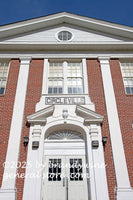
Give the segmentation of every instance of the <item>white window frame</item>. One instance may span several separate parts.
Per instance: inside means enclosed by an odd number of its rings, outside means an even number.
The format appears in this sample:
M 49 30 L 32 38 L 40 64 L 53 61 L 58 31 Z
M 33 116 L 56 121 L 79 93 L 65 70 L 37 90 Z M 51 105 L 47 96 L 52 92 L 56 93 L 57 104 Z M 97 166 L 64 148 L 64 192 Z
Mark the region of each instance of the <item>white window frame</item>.
M 42 95 L 48 95 L 48 82 L 49 66 L 49 61 L 48 59 L 44 59 L 44 63 L 43 78 L 42 91 Z M 82 73 L 83 89 L 83 93 L 81 94 L 80 95 L 86 95 L 84 94 L 88 95 L 89 91 L 88 90 L 88 82 L 87 69 L 87 65 L 85 57 L 84 59 L 80 59 L 81 63 L 82 61 Z M 65 94 L 64 90 L 62 94 L 50 94 L 53 95 L 63 95 Z M 67 59 L 69 62 L 69 60 L 71 61 L 75 61 L 76 63 L 76 59 Z M 80 94 L 67 94 L 70 95 L 78 95 Z M 54 61 L 54 59 L 50 59 L 50 61 Z M 67 84 L 65 90 L 66 92 L 67 90 Z M 59 61 L 62 60 L 64 59 L 59 59 Z M 77 63 L 79 60 L 79 59 L 77 59 Z M 65 73 L 64 75 L 66 75 Z
M 6 76 L 0 76 L 0 87 L 1 89 L 1 83 L 2 85 L 1 81 L 2 82 L 1 80 L 4 79 L 2 80 L 6 79 L 6 85 L 5 83 L 4 93 L 2 94 L 0 94 L 0 96 L 5 94 L 7 82 L 9 73 L 10 64 L 9 60 L 1 60 L 0 63 L 8 63 L 8 67 L 7 74 Z
M 58 58 L 58 62 L 60 62 L 62 60 L 63 64 L 63 79 L 64 79 L 63 84 L 63 93 L 61 94 L 50 94 L 53 95 L 62 95 L 66 94 L 70 95 L 77 95 L 88 94 L 88 85 L 87 70 L 86 59 L 67 59 L 67 61 L 66 60 L 59 59 Z M 83 93 L 71 94 L 68 93 L 67 90 L 67 84 L 65 84 L 64 83 L 66 83 L 67 79 L 67 62 L 80 62 L 82 63 L 82 81 Z M 42 95 L 44 95 L 48 94 L 48 80 L 49 68 L 49 64 L 50 62 L 54 62 L 54 59 L 50 59 L 50 61 L 47 59 L 44 60 L 44 65 L 43 80 Z M 57 63 L 57 60 L 56 61 Z
M 127 61 L 123 62 L 125 61 L 121 62 L 120 63 L 121 70 L 123 81 L 124 86 L 125 90 L 125 93 L 128 95 L 133 95 L 133 92 L 131 91 L 131 87 L 133 87 L 133 83 L 132 85 L 126 85 L 124 81 L 124 79 L 132 79 L 133 82 L 133 76 L 130 71 L 130 68 L 129 70 L 129 74 L 125 74 L 122 68 L 123 67 L 122 64 L 124 64 L 128 66 L 129 65 L 133 66 L 133 61 L 129 62 Z M 130 93 L 129 94 L 126 90 L 126 86 L 129 86 Z

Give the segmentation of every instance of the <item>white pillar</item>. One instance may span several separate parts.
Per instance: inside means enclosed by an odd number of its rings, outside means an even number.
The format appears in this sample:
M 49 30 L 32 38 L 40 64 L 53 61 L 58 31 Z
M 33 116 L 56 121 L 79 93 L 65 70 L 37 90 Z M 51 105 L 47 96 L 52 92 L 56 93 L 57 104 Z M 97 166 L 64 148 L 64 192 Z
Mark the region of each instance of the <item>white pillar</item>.
M 43 175 L 42 173 L 44 169 L 43 168 L 44 166 L 42 165 L 43 157 L 43 150 L 44 138 L 42 134 L 42 126 L 40 125 L 31 125 L 30 130 L 30 134 L 28 148 L 27 162 L 27 166 L 25 176 L 24 189 L 23 196 L 23 200 L 30 200 L 28 199 L 36 200 L 40 200 L 41 198 L 42 190 L 41 192 L 42 184 L 42 179 Z M 33 149 L 32 147 L 32 143 L 35 141 L 37 141 L 39 142 L 39 146 L 37 149 Z
M 87 68 L 86 59 L 82 59 L 83 73 L 83 82 L 84 90 L 84 94 L 87 94 L 88 96 L 88 81 Z
M 100 61 L 102 77 L 104 90 L 106 106 L 108 119 L 109 124 L 110 136 L 111 140 L 112 148 L 114 163 L 116 178 L 117 183 L 117 187 L 116 196 L 118 200 L 126 200 L 124 199 L 132 200 L 133 198 L 133 191 L 130 185 L 129 179 L 126 162 L 123 144 L 118 115 L 117 107 L 115 97 L 110 69 L 109 58 L 100 57 L 99 60 Z
M 42 95 L 47 94 L 47 90 L 48 86 L 47 88 L 48 82 L 48 59 L 44 59 L 44 65 L 43 76 L 42 89 Z
M 94 168 L 92 167 L 93 163 L 93 158 L 92 153 L 91 142 L 89 132 L 88 134 L 89 130 L 86 134 L 87 146 L 87 160 L 88 164 L 86 165 L 88 165 L 87 172 L 89 176 L 88 177 L 88 185 L 89 189 L 88 187 L 89 195 L 89 199 L 93 200 L 93 199 L 97 200 L 96 196 L 97 196 L 96 192 L 95 181 L 95 177 Z
M 90 136 L 91 140 L 92 156 L 92 162 L 90 167 L 93 169 L 94 178 L 95 186 L 95 198 L 92 197 L 92 200 L 94 199 L 97 200 L 109 200 L 108 190 L 107 183 L 106 173 L 105 166 L 104 156 L 103 151 L 102 141 L 101 132 L 101 128 L 99 124 L 99 126 L 95 124 L 91 124 L 90 127 Z M 92 142 L 94 142 L 97 141 L 99 145 L 97 146 L 99 147 L 94 147 L 92 146 Z
M 10 132 L 8 145 L 6 159 L 6 165 L 4 171 L 2 185 L 0 192 L 0 200 L 15 200 L 16 192 L 15 185 L 16 181 L 17 165 L 18 161 L 20 144 L 21 136 L 23 121 L 24 111 L 26 94 L 27 88 L 28 78 L 30 59 L 32 58 L 30 58 L 25 57 L 20 59 L 21 61 L 20 68 L 17 85 L 15 100 L 14 105 L 12 118 Z

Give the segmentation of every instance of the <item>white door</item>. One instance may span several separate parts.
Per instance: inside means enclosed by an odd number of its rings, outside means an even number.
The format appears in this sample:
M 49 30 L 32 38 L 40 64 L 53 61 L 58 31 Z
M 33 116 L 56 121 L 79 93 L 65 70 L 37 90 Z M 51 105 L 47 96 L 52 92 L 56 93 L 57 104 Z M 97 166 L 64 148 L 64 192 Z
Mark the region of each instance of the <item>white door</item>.
M 77 156 L 48 156 L 44 157 L 46 158 L 45 162 L 46 164 L 44 176 L 44 189 L 43 194 L 44 200 L 88 200 L 87 178 L 86 175 L 86 167 L 85 156 L 79 156 L 75 155 Z

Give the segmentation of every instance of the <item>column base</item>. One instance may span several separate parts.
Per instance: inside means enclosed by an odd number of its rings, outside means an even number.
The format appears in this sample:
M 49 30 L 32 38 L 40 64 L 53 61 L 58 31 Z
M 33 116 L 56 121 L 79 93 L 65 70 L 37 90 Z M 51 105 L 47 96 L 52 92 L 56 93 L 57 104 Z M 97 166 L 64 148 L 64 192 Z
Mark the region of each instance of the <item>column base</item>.
M 116 191 L 116 200 L 133 200 L 133 188 L 117 188 Z
M 0 200 L 16 200 L 16 190 L 14 189 L 0 189 Z

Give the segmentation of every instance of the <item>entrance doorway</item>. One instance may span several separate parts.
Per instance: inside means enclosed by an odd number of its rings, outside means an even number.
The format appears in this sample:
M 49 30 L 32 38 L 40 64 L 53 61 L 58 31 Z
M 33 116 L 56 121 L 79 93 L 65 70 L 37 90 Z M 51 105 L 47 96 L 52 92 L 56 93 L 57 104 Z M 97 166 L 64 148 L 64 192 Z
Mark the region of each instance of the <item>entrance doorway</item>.
M 88 200 L 88 193 L 87 176 L 85 150 L 85 142 L 83 137 L 80 133 L 72 131 L 61 131 L 61 132 L 50 134 L 45 141 L 44 156 L 44 163 L 45 165 L 43 177 L 43 200 L 78 200 Z
M 87 182 L 86 167 L 85 156 L 46 156 L 45 160 L 47 173 L 45 173 L 45 179 L 44 177 L 45 183 L 44 200 L 53 200 L 51 199 L 58 200 L 87 200 L 88 198 Z

